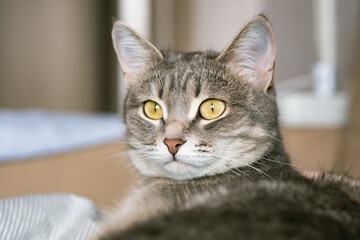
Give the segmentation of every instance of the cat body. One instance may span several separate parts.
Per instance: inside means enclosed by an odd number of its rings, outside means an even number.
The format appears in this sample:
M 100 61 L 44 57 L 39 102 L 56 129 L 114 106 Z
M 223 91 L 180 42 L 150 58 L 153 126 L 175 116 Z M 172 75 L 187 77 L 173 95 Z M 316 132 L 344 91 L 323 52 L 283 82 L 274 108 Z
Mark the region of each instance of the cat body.
M 268 238 L 276 239 L 360 239 L 360 207 L 358 187 L 344 182 L 325 177 L 314 179 L 305 178 L 292 168 L 284 148 L 279 128 L 275 91 L 273 85 L 275 50 L 275 41 L 269 21 L 262 15 L 257 15 L 246 24 L 228 47 L 222 53 L 208 52 L 178 53 L 169 51 L 161 52 L 127 25 L 120 22 L 115 23 L 113 31 L 114 44 L 128 87 L 124 110 L 124 117 L 127 128 L 127 139 L 130 159 L 142 177 L 138 185 L 130 196 L 119 204 L 118 209 L 105 221 L 103 229 L 96 239 L 261 239 Z
M 152 189 L 152 195 L 156 191 L 158 195 L 156 201 L 151 200 L 151 194 L 143 196 L 145 205 L 138 205 L 133 207 L 143 210 L 137 218 L 123 229 L 123 219 L 110 218 L 111 222 L 111 227 L 107 229 L 106 234 L 100 239 L 155 239 L 159 240 L 180 239 L 194 240 L 199 239 L 302 239 L 359 239 L 360 233 L 359 210 L 359 202 L 347 194 L 338 182 L 319 181 L 310 183 L 303 179 L 291 179 L 270 181 L 265 179 L 254 181 L 240 181 L 236 176 L 224 183 L 222 177 L 218 176 L 222 181 L 217 183 L 217 179 L 198 179 L 194 182 L 176 182 L 172 181 L 166 182 L 157 182 L 156 187 Z M 153 211 L 154 207 L 160 207 L 156 214 L 143 218 L 145 212 Z M 209 185 L 201 180 L 208 181 L 216 180 Z

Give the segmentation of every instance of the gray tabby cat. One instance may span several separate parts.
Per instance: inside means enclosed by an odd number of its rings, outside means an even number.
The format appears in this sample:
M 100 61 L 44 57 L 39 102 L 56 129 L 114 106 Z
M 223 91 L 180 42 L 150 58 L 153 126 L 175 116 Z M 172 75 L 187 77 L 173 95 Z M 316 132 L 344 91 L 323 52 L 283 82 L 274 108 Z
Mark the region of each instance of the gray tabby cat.
M 122 22 L 116 22 L 113 29 L 113 41 L 128 87 L 124 110 L 130 159 L 143 178 L 141 183 L 108 219 L 97 239 L 107 240 L 116 239 L 263 239 L 360 239 L 360 213 L 359 188 L 347 181 L 323 175 L 315 179 L 306 178 L 292 169 L 283 145 L 278 122 L 278 113 L 273 85 L 275 50 L 275 42 L 271 25 L 263 15 L 257 15 L 246 24 L 228 47 L 219 54 L 215 52 L 194 52 L 190 53 L 160 52 L 153 45 Z

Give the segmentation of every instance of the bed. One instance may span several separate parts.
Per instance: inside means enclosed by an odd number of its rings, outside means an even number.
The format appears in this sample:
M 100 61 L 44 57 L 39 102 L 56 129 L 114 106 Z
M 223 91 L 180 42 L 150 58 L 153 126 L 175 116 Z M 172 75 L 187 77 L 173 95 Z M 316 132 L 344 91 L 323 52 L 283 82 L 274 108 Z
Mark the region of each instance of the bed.
M 121 118 L 114 114 L 95 114 L 60 112 L 53 112 L 37 109 L 18 111 L 1 108 L 0 113 L 0 233 L 0 239 L 85 239 L 97 230 L 102 214 L 113 206 L 114 202 L 126 195 L 136 177 L 129 164 L 125 155 L 117 154 L 125 151 L 124 135 L 125 129 Z

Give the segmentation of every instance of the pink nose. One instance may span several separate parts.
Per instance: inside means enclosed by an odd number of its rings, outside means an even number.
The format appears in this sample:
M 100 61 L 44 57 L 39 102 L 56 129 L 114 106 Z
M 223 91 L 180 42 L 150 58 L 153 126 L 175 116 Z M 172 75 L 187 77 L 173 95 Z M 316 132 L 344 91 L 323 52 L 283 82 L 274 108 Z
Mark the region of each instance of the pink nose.
M 174 155 L 178 152 L 179 148 L 186 142 L 180 139 L 166 139 L 165 138 L 164 143 L 168 148 L 169 152 Z

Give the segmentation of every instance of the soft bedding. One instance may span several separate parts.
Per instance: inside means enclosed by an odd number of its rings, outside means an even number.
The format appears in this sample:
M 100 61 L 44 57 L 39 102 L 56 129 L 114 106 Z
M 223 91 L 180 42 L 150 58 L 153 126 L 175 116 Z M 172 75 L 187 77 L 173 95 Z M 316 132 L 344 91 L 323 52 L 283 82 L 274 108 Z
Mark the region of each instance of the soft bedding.
M 20 159 L 30 158 L 82 148 L 94 146 L 114 141 L 124 136 L 125 128 L 120 117 L 115 114 L 92 114 L 61 112 L 47 111 L 39 109 L 21 110 L 0 109 L 0 162 L 14 161 Z
M 4 200 L 0 200 L 0 240 L 79 240 L 86 239 L 98 229 L 98 224 L 102 214 L 90 200 L 71 194 L 33 194 Z

